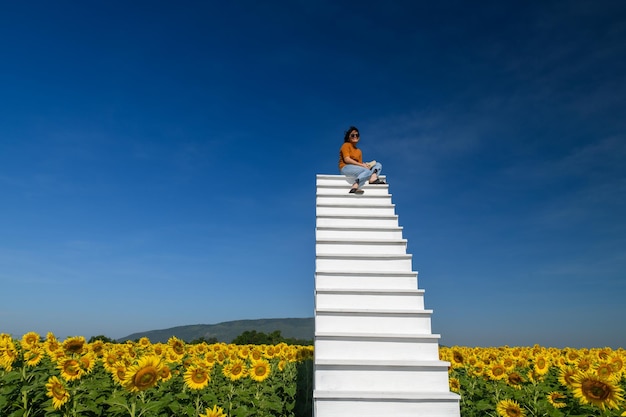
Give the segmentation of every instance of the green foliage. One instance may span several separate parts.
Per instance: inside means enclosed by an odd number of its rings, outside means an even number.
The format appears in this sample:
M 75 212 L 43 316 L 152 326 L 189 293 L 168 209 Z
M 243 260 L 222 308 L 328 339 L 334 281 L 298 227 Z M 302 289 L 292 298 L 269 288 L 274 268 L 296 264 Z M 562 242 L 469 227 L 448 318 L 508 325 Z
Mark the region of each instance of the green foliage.
M 234 339 L 233 338 L 232 344 L 243 345 L 251 344 L 258 345 L 264 344 L 271 345 L 275 345 L 280 343 L 284 343 L 290 345 L 300 345 L 304 346 L 313 344 L 313 340 L 302 340 L 291 338 L 286 338 L 281 335 L 281 331 L 276 330 L 268 334 L 252 330 L 250 331 L 245 331 Z
M 205 336 L 201 336 L 201 337 L 195 339 L 187 343 L 190 344 L 199 344 L 203 343 L 210 344 L 214 344 L 219 342 L 217 338 L 216 337 L 212 337 L 206 338 Z
M 107 338 L 109 337 L 103 335 L 100 335 L 96 336 L 92 336 L 88 341 L 88 343 L 92 343 L 96 341 L 101 341 L 107 343 L 118 343 L 114 340 L 116 339 Z

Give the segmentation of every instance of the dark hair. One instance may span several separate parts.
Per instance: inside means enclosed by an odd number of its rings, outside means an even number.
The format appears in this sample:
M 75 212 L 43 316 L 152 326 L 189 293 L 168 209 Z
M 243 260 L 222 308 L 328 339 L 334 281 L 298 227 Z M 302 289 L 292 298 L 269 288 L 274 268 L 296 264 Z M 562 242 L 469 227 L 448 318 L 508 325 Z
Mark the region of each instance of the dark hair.
M 350 138 L 350 134 L 354 131 L 355 131 L 359 133 L 358 127 L 357 129 L 355 126 L 350 126 L 346 132 L 344 134 L 344 142 L 348 142 Z

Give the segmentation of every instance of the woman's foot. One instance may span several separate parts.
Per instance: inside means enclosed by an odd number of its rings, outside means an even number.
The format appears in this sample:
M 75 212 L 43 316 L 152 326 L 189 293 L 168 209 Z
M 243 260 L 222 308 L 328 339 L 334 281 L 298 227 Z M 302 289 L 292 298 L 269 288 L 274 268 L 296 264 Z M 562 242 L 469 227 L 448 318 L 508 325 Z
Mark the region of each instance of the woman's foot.
M 374 180 L 369 182 L 369 184 L 380 184 L 382 185 L 387 183 L 385 181 L 378 178 Z

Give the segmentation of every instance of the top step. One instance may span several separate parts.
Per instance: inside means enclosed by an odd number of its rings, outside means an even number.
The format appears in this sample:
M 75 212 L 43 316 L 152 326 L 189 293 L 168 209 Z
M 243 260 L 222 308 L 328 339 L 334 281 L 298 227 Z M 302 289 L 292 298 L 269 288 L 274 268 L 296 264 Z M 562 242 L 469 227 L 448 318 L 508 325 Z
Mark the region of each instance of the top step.
M 348 186 L 352 185 L 352 181 L 347 178 L 346 176 L 342 175 L 332 175 L 318 174 L 316 177 L 316 187 L 333 186 L 343 186 L 348 185 Z M 380 179 L 385 180 L 386 176 L 381 174 Z

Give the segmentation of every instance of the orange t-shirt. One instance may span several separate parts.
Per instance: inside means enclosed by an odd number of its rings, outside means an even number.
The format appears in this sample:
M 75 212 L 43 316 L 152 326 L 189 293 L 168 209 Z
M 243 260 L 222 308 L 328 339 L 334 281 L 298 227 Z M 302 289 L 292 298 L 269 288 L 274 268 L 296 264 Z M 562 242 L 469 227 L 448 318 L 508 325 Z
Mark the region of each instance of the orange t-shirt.
M 347 165 L 344 161 L 344 157 L 347 156 L 351 158 L 360 163 L 362 163 L 362 151 L 353 144 L 349 142 L 345 142 L 340 148 L 339 157 L 339 170 L 341 171 L 342 168 Z

